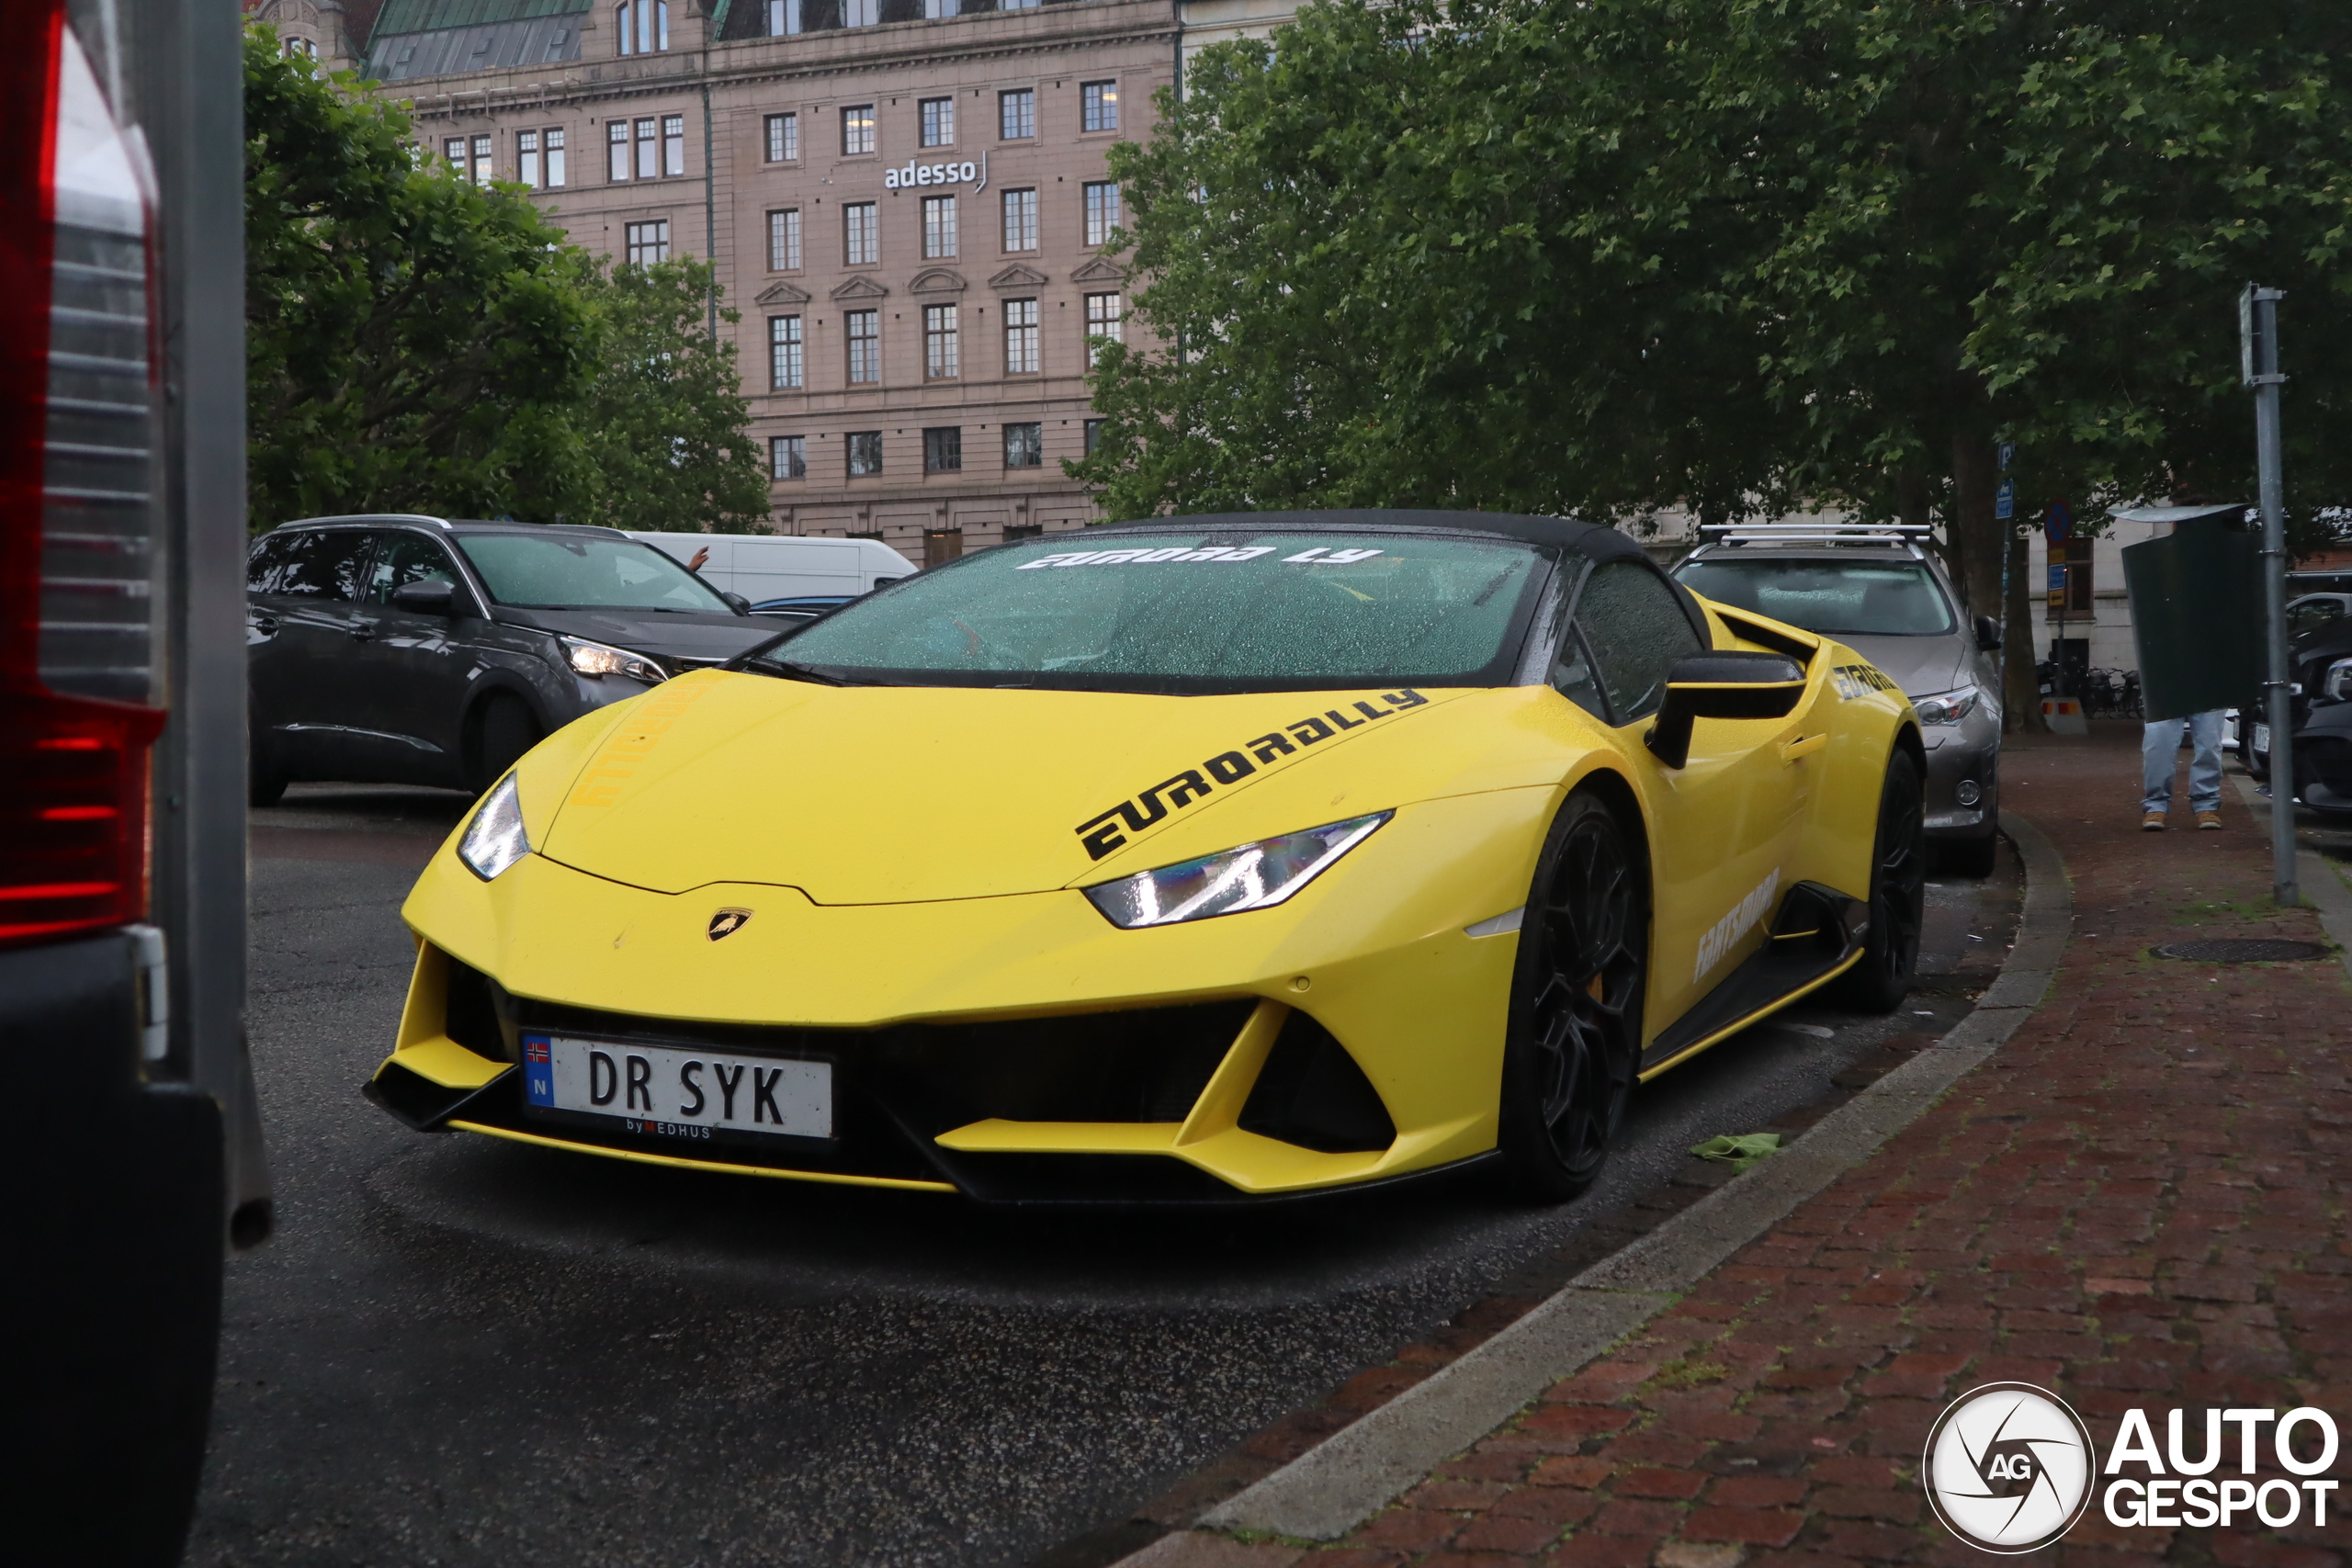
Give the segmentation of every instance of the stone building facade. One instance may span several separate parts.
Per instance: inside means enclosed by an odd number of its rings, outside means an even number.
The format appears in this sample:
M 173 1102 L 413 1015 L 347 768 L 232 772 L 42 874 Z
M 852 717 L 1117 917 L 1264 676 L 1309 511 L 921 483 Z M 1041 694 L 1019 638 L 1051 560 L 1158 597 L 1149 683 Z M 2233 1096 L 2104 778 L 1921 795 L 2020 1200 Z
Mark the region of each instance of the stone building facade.
M 788 534 L 876 536 L 920 561 L 1092 520 L 1089 499 L 1059 465 L 1087 449 L 1091 339 L 1124 334 L 1127 278 L 1103 250 L 1121 211 L 1104 161 L 1113 143 L 1148 134 L 1154 92 L 1175 78 L 1179 28 L 1170 0 L 1080 0 L 983 11 L 957 0 L 711 0 L 707 13 L 681 0 L 385 0 L 363 48 L 364 72 L 413 107 L 419 138 L 473 178 L 521 181 L 574 241 L 621 261 L 709 256 L 729 305 L 752 424 L 773 473 L 771 527 Z

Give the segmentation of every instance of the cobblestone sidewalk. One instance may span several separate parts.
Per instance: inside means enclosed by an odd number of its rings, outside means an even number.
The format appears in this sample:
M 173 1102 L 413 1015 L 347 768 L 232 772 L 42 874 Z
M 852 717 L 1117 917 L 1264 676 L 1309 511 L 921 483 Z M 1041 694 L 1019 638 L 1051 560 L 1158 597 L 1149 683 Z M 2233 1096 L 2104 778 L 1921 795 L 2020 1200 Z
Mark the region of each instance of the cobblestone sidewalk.
M 1944 1403 L 1977 1383 L 2011 1379 L 2047 1386 L 2075 1404 L 2105 1453 L 2126 1407 L 2311 1406 L 2352 1416 L 2352 985 L 2335 961 L 2230 967 L 2154 959 L 2150 947 L 2199 935 L 2325 939 L 2311 912 L 2271 909 L 2267 842 L 2233 797 L 2222 832 L 2140 830 L 2135 732 L 2018 747 L 2004 759 L 2007 802 L 2054 840 L 2073 879 L 2076 927 L 2051 999 L 2013 1038 L 1926 1114 L 1604 1359 L 1566 1382 L 1332 1548 L 1198 1543 L 1184 1558 L 1310 1568 L 1521 1564 L 1734 1568 L 1737 1563 L 1986 1562 L 1934 1522 L 1916 1479 L 1924 1440 Z M 2049 1558 L 2073 1564 L 2170 1561 L 2328 1568 L 2352 1556 L 2352 1529 L 2332 1507 L 2324 1527 L 2119 1529 L 2095 1506 Z

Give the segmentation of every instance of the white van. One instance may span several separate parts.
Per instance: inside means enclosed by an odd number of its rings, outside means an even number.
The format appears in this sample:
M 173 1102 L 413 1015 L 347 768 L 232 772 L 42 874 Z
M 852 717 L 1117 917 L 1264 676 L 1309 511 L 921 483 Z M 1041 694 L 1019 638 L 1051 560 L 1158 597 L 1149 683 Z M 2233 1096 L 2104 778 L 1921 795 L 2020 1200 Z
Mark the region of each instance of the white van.
M 855 597 L 883 584 L 914 573 L 919 569 L 905 557 L 876 539 L 631 531 L 628 536 L 661 550 L 685 566 L 700 549 L 710 552 L 698 574 L 716 590 L 737 594 L 756 607 L 781 600 L 833 600 Z

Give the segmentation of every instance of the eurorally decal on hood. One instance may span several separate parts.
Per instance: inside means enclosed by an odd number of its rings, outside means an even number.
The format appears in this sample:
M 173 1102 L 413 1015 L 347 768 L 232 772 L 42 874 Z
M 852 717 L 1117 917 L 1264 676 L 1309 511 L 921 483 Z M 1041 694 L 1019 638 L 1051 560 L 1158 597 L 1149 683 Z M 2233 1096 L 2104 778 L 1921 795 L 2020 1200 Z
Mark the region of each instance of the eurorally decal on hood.
M 1347 730 L 1428 704 L 1429 699 L 1409 687 L 1382 694 L 1385 709 L 1360 699 L 1350 705 L 1361 717 L 1349 717 L 1334 708 L 1291 723 L 1187 769 L 1087 820 L 1074 829 L 1093 861 L 1099 861 L 1127 842 L 1125 831 L 1139 831 L 1206 797 L 1217 784 L 1230 786 L 1264 768 Z

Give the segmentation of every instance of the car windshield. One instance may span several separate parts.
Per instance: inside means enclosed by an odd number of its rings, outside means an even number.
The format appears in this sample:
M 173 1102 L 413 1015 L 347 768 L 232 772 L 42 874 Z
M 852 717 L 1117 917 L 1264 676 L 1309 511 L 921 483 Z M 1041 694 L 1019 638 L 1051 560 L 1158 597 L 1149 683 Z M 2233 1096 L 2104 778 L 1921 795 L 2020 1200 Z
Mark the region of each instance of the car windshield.
M 2300 637 L 2342 618 L 2346 615 L 2345 600 L 2330 595 L 2317 595 L 2296 601 L 2287 606 L 2290 637 Z
M 1158 529 L 1079 538 L 1040 539 L 979 553 L 849 604 L 763 650 L 753 662 L 838 679 L 910 684 L 1014 685 L 1190 694 L 1397 683 L 1503 684 L 1546 562 L 1534 548 L 1513 541 L 1365 532 L 1184 533 Z
M 483 533 L 459 536 L 458 542 L 497 603 L 524 609 L 619 609 L 731 615 L 733 609 L 701 580 L 656 549 L 617 536 L 609 540 L 568 534 Z
M 1745 559 L 1707 557 L 1684 563 L 1675 576 L 1697 594 L 1826 636 L 1930 636 L 1951 634 L 1956 626 L 1950 603 L 1927 566 L 1917 562 Z

